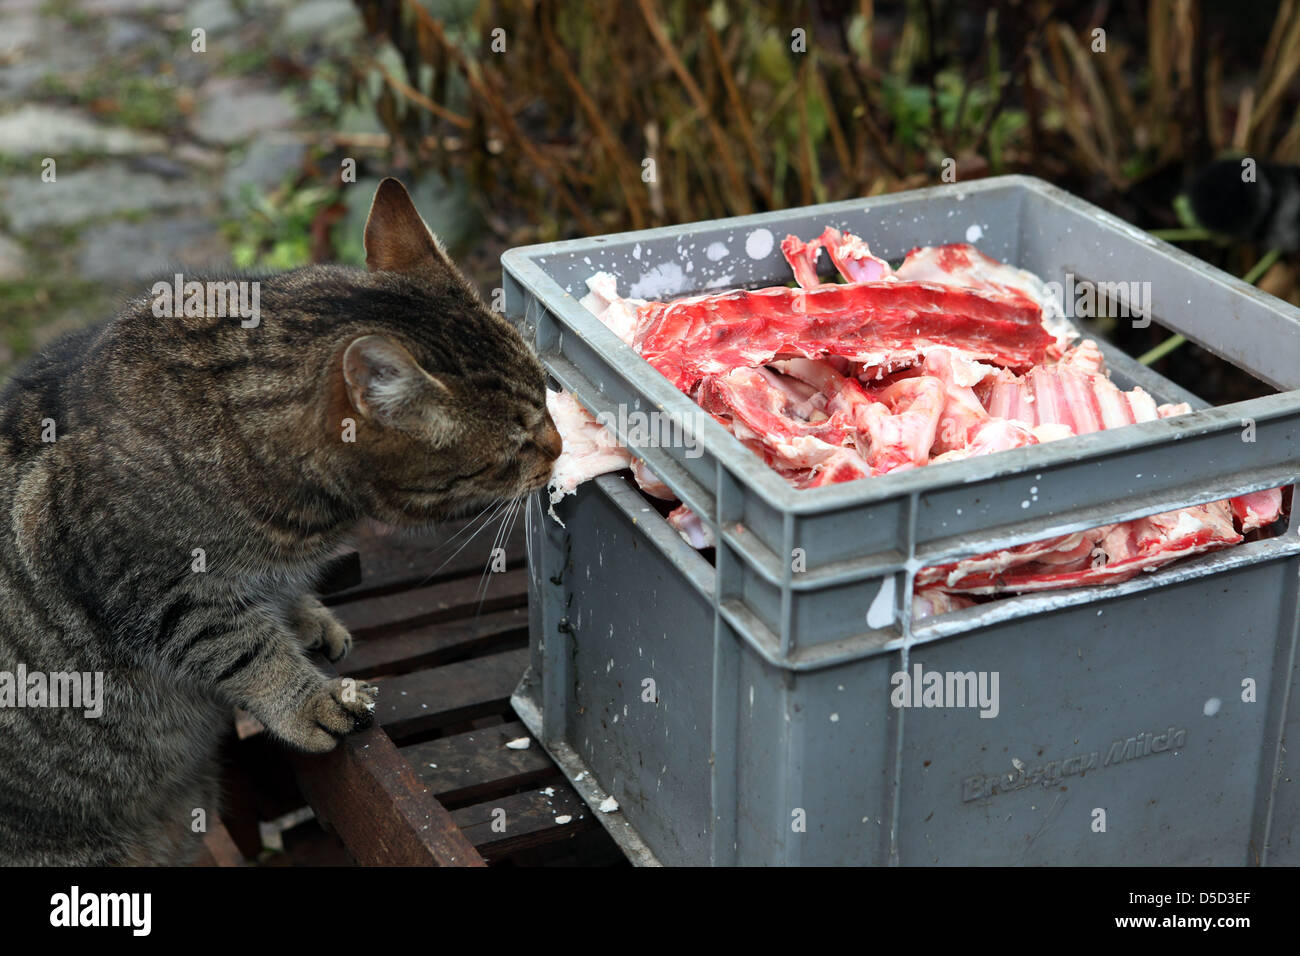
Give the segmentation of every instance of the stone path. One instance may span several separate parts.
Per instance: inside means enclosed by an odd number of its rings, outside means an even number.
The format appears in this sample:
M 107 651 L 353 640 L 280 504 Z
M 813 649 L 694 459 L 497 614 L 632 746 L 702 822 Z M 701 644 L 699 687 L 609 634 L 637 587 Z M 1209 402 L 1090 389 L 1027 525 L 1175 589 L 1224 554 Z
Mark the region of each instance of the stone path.
M 225 263 L 260 264 L 265 246 L 276 239 L 276 201 L 296 209 L 284 187 L 316 174 L 316 186 L 328 180 L 308 165 L 322 151 L 318 130 L 378 131 L 377 124 L 359 111 L 348 117 L 329 90 L 362 35 L 360 16 L 347 0 L 5 0 L 0 3 L 0 378 L 21 357 L 65 330 L 110 316 L 124 296 L 143 293 L 142 281 L 172 267 L 214 269 Z M 205 30 L 206 52 L 193 52 L 191 30 Z M 302 224 L 286 213 L 279 229 L 306 232 Z M 43 162 L 54 159 L 54 182 L 42 181 Z

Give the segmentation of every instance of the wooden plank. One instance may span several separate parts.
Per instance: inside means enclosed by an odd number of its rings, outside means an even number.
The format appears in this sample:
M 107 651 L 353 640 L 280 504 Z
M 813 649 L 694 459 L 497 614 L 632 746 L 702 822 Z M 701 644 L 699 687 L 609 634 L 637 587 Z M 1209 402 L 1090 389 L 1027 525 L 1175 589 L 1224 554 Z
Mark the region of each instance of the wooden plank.
M 448 524 L 433 533 L 414 533 L 384 534 L 366 529 L 359 532 L 356 546 L 362 553 L 360 581 L 345 590 L 330 596 L 326 603 L 335 604 L 409 589 L 461 576 L 479 575 L 488 566 L 493 538 L 486 532 L 467 545 L 467 534 L 457 537 L 466 522 L 462 521 Z M 507 569 L 523 567 L 525 559 L 523 527 L 520 522 L 504 545 Z
M 527 604 L 527 569 L 489 573 L 485 591 L 479 576 L 458 578 L 409 591 L 360 599 L 332 607 L 335 614 L 356 638 L 381 636 L 441 622 L 462 619 L 523 606 Z
M 475 622 L 446 622 L 402 632 L 356 640 L 349 655 L 336 665 L 341 675 L 370 678 L 400 674 L 528 645 L 528 616 L 526 608 L 514 608 L 509 610 L 485 614 Z
M 467 838 L 487 860 L 496 860 L 523 849 L 566 841 L 599 824 L 581 798 L 567 783 L 559 782 L 549 787 L 487 801 L 453 811 L 452 818 Z M 500 831 L 501 823 L 495 829 L 493 823 L 502 819 L 498 810 L 504 810 L 504 831 Z M 565 823 L 556 822 L 566 816 L 570 819 Z
M 496 714 L 510 715 L 509 698 L 529 663 L 529 650 L 522 648 L 380 680 L 376 716 L 394 740 L 399 741 L 469 719 Z
M 577 834 L 560 843 L 548 844 L 512 851 L 509 856 L 510 865 L 520 867 L 613 867 L 629 868 L 633 866 L 605 829 L 598 826 L 582 830 Z
M 356 866 L 356 863 L 338 837 L 324 829 L 317 820 L 311 819 L 281 832 L 283 852 L 270 858 L 278 865 L 288 865 L 304 867 L 341 866 Z
M 245 858 L 219 818 L 209 817 L 209 828 L 203 838 L 203 853 L 200 859 L 195 862 L 195 866 L 224 866 L 229 867 L 245 865 Z
M 485 862 L 379 726 L 346 736 L 329 754 L 313 755 L 293 753 L 290 757 L 303 790 L 320 821 L 334 831 L 360 865 L 398 865 L 483 866 Z
M 516 721 L 491 727 L 470 731 L 400 748 L 401 755 L 409 761 L 440 802 L 449 809 L 515 793 L 561 776 L 559 770 L 534 740 L 528 749 L 508 749 L 506 742 L 530 736 L 523 724 Z

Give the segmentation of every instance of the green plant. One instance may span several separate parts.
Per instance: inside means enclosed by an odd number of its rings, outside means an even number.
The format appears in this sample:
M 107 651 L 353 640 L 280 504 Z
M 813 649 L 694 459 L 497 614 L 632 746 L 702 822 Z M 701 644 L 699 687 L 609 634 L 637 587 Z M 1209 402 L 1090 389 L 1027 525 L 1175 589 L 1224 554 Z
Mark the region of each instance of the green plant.
M 687 0 L 625 0 L 609 3 L 567 3 L 545 0 L 526 5 L 481 0 L 471 23 L 442 21 L 418 0 L 359 0 L 371 30 L 385 36 L 397 54 L 358 62 L 351 84 L 354 99 L 374 101 L 374 111 L 416 165 L 464 166 L 486 206 L 522 211 L 537 237 L 645 226 L 860 195 L 937 180 L 943 160 L 964 152 L 987 153 L 993 169 L 1013 168 L 1026 153 L 1027 116 L 1006 95 L 1024 69 L 1015 42 L 1032 24 L 998 34 L 996 10 L 984 19 L 988 50 L 975 64 L 935 55 L 945 17 L 908 18 L 892 63 L 884 65 L 872 58 L 878 25 L 871 4 L 836 3 L 756 6 L 716 0 L 706 8 Z
M 232 261 L 241 269 L 262 269 L 276 271 L 294 268 L 313 261 L 313 226 L 319 214 L 338 200 L 338 189 L 332 186 L 307 187 L 295 190 L 287 186 L 266 194 L 258 194 L 249 186 L 244 191 L 246 206 L 243 212 L 223 225 L 223 230 L 231 243 Z

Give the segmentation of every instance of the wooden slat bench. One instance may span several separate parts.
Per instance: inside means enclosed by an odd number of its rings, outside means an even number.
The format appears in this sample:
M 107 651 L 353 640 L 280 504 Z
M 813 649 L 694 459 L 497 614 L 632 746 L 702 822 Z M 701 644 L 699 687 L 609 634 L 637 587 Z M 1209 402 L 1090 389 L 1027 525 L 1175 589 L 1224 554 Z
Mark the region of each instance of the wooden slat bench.
M 464 538 L 451 540 L 462 528 L 451 524 L 435 537 L 363 535 L 359 543 L 360 562 L 339 562 L 326 601 L 355 636 L 353 651 L 337 665 L 338 674 L 370 680 L 380 686 L 376 727 L 346 738 L 333 753 L 318 756 L 291 754 L 267 740 L 254 720 L 243 719 L 232 742 L 225 829 L 208 865 L 230 862 L 234 843 L 245 858 L 258 857 L 262 841 L 259 824 L 279 818 L 307 803 L 315 819 L 284 833 L 285 854 L 260 854 L 269 863 L 472 866 L 493 865 L 623 865 L 626 861 L 590 811 L 535 740 L 528 749 L 508 749 L 506 742 L 529 736 L 508 701 L 527 663 L 527 581 L 521 528 L 505 542 L 506 570 L 488 573 L 489 531 L 448 561 Z

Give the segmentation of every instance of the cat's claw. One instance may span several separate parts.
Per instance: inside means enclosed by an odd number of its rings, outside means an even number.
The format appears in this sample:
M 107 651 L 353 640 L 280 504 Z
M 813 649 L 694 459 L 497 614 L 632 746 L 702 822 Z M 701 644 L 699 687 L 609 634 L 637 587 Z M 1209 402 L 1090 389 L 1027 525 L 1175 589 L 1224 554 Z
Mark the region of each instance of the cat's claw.
M 322 753 L 334 749 L 339 739 L 354 731 L 365 729 L 373 723 L 378 690 L 378 686 L 350 678 L 337 678 L 324 682 L 294 716 L 290 727 L 280 730 L 280 735 L 295 747 L 308 752 Z

